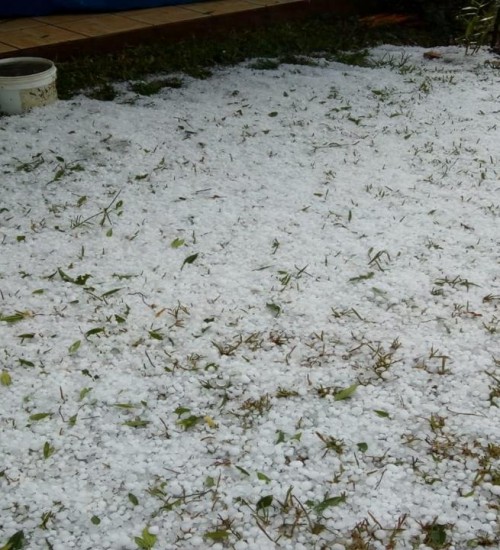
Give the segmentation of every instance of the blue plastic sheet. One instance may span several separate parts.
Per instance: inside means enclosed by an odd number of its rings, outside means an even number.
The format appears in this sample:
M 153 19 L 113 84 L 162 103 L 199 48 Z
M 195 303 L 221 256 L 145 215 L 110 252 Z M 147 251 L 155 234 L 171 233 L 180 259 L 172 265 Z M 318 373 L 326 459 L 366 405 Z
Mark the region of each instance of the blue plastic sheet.
M 29 16 L 30 17 L 54 14 L 91 12 L 108 12 L 124 10 L 141 9 L 172 5 L 185 4 L 201 0 L 0 0 L 0 18 Z M 0 22 L 0 37 L 1 35 L 1 24 Z

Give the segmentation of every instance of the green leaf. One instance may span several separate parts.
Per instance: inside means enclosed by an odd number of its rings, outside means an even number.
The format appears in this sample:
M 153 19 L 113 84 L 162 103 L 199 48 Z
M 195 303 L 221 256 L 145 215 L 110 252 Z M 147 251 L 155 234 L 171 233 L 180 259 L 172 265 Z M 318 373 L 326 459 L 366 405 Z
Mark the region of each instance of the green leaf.
M 375 273 L 373 272 L 369 272 L 366 274 L 360 275 L 356 277 L 351 278 L 347 281 L 352 282 L 352 283 L 370 279 L 374 277 Z
M 137 277 L 140 275 L 132 274 L 125 274 L 113 273 L 113 275 L 112 276 L 117 278 L 120 280 L 126 280 Z
M 53 416 L 53 413 L 47 412 L 49 413 L 36 413 L 29 416 L 29 420 L 34 421 L 38 421 L 42 420 L 46 418 L 49 418 Z
M 40 295 L 44 293 L 44 289 L 37 289 L 32 292 L 33 295 Z
M 33 362 L 20 358 L 18 359 L 21 366 L 35 367 L 33 366 L 35 366 Z
M 9 386 L 11 385 L 12 381 L 10 374 L 5 370 L 3 370 L 0 374 L 0 384 L 3 386 Z
M 136 405 L 133 404 L 129 402 L 127 403 L 116 403 L 112 405 L 115 407 L 125 409 L 131 409 L 136 408 Z
M 68 350 L 70 354 L 72 354 L 76 353 L 79 348 L 80 348 L 81 342 L 82 341 L 78 340 L 69 346 Z
M 138 499 L 134 494 L 130 493 L 128 493 L 128 498 L 131 503 L 135 506 L 137 506 L 139 503 Z
M 152 330 L 150 332 L 149 330 L 149 335 L 152 339 L 159 340 L 161 340 L 160 341 L 164 339 L 164 336 L 160 333 L 156 331 Z
M 63 281 L 67 282 L 81 286 L 85 285 L 87 281 L 91 276 L 90 274 L 80 275 L 75 278 L 73 278 L 64 272 L 59 268 L 58 267 L 58 272 L 60 276 Z
M 359 442 L 361 443 L 357 443 L 357 448 L 358 446 L 359 451 L 364 453 L 365 452 L 368 450 L 368 446 L 367 443 L 363 442 Z
M 69 419 L 68 422 L 70 426 L 74 426 L 76 424 L 77 420 L 77 414 L 74 414 L 76 415 L 72 415 Z
M 205 480 L 205 485 L 207 488 L 211 488 L 215 486 L 216 483 L 214 478 L 210 476 L 206 476 L 208 477 Z
M 277 111 L 275 111 L 268 113 L 268 116 L 271 117 L 275 117 L 279 114 L 278 113 Z
M 62 270 L 63 269 L 58 268 L 57 271 L 59 273 L 59 277 L 61 277 L 61 279 L 67 283 L 75 283 L 75 280 Z
M 122 290 L 122 288 L 116 288 L 105 292 L 101 295 L 101 299 L 102 298 L 108 297 Z
M 267 483 L 268 483 L 272 480 L 270 478 L 263 473 L 261 472 L 257 472 L 257 477 L 258 479 Z
M 26 239 L 25 235 L 19 235 L 16 237 L 16 241 L 19 242 L 24 242 Z
M 446 526 L 439 524 L 433 524 L 426 529 L 427 535 L 425 538 L 424 543 L 430 545 L 434 549 L 443 548 L 445 544 L 447 539 Z
M 97 327 L 89 330 L 85 333 L 85 337 L 87 337 L 105 332 L 105 328 L 103 327 Z
M 79 394 L 79 401 L 82 401 L 85 397 L 86 395 L 92 391 L 92 388 L 91 388 L 86 387 L 82 389 Z
M 180 416 L 183 414 L 190 412 L 191 409 L 190 408 L 182 407 L 177 407 L 174 411 L 175 414 L 179 416 Z
M 277 433 L 278 435 L 276 443 L 277 444 L 285 442 L 285 434 L 282 430 L 278 430 Z
M 170 244 L 171 248 L 177 249 L 185 244 L 185 240 L 184 239 L 176 238 Z
M 276 316 L 278 316 L 281 314 L 282 310 L 282 309 L 279 305 L 272 303 L 266 303 L 266 307 Z
M 250 473 L 245 469 L 237 465 L 235 465 L 236 469 L 237 469 L 243 474 L 247 476 L 250 476 Z
M 149 425 L 150 421 L 142 420 L 143 419 L 139 419 L 135 420 L 132 420 L 124 422 L 123 425 L 130 427 L 137 428 L 141 428 L 145 427 Z
M 45 442 L 45 443 L 43 447 L 43 455 L 44 459 L 48 459 L 55 451 L 55 448 L 51 446 L 49 442 Z
M 36 336 L 35 335 L 34 333 L 23 333 L 25 334 L 21 334 L 17 335 L 17 337 L 23 339 L 21 340 L 28 339 L 32 339 Z
M 356 383 L 334 394 L 334 401 L 339 401 L 347 399 L 351 397 L 355 392 L 359 384 Z
M 346 501 L 346 497 L 344 493 L 342 495 L 334 497 L 327 498 L 322 501 L 314 506 L 314 510 L 321 515 L 326 509 L 330 507 L 337 506 L 342 503 Z
M 377 415 L 381 417 L 386 418 L 390 417 L 389 413 L 383 410 L 374 410 L 374 411 Z
M 107 238 L 108 237 L 111 237 L 113 235 L 113 231 L 112 228 L 109 228 L 106 233 Z
M 17 311 L 13 314 L 8 315 L 4 315 L 0 314 L 0 321 L 3 321 L 9 323 L 14 323 L 22 321 L 24 319 L 29 316 L 26 312 Z
M 272 495 L 268 495 L 266 496 L 265 496 L 260 499 L 259 500 L 256 505 L 256 510 L 257 512 L 265 508 L 267 508 L 272 505 L 273 497 Z
M 0 548 L 0 550 L 20 550 L 24 547 L 25 543 L 24 531 L 18 531 L 8 539 L 5 545 Z
M 181 269 L 182 270 L 186 264 L 191 264 L 197 259 L 198 255 L 198 253 L 194 253 L 196 254 L 191 255 L 186 258 L 185 259 L 182 264 Z
M 177 423 L 181 426 L 186 430 L 193 427 L 197 424 L 202 420 L 201 416 L 192 415 L 188 417 L 187 418 L 178 420 Z
M 221 541 L 226 540 L 229 536 L 230 532 L 226 530 L 216 530 L 218 531 L 206 532 L 204 535 L 204 537 L 210 540 L 215 541 Z
M 60 180 L 65 174 L 65 169 L 61 167 L 56 172 L 53 180 L 52 180 L 53 182 L 56 181 Z
M 135 537 L 135 541 L 141 550 L 151 550 L 155 545 L 157 540 L 157 536 L 150 533 L 147 526 L 142 532 L 142 537 Z
M 94 525 L 99 525 L 101 522 L 100 518 L 97 516 L 93 515 L 90 520 Z

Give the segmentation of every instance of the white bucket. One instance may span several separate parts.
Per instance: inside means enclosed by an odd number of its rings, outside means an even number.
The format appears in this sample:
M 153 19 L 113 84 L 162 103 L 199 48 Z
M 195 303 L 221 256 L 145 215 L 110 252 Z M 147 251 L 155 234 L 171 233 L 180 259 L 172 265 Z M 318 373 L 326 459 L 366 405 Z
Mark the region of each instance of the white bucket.
M 53 62 L 46 59 L 34 57 L 19 57 L 0 60 L 0 112 L 8 114 L 20 114 L 34 107 L 49 105 L 57 100 L 56 77 L 56 68 Z

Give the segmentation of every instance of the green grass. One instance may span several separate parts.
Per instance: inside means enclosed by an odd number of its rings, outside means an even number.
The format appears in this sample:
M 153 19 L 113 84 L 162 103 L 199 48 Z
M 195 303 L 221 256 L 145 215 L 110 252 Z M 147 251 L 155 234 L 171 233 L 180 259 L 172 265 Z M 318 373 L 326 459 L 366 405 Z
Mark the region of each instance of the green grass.
M 65 100 L 82 91 L 94 99 L 113 100 L 116 95 L 111 82 L 124 80 L 143 81 L 147 75 L 181 73 L 197 78 L 208 78 L 211 74 L 211 69 L 218 66 L 230 66 L 251 58 L 257 58 L 254 67 L 263 69 L 278 68 L 280 63 L 314 63 L 306 57 L 320 56 L 353 64 L 366 64 L 366 48 L 382 42 L 407 44 L 434 45 L 440 42 L 438 30 L 434 29 L 423 30 L 404 27 L 390 27 L 379 29 L 370 29 L 361 25 L 356 18 L 316 17 L 305 20 L 266 26 L 257 30 L 235 30 L 220 36 L 209 38 L 191 38 L 176 44 L 159 42 L 122 50 L 115 53 L 82 57 L 59 64 L 58 85 L 59 97 Z M 149 94 L 160 90 L 163 85 L 153 85 L 143 89 Z

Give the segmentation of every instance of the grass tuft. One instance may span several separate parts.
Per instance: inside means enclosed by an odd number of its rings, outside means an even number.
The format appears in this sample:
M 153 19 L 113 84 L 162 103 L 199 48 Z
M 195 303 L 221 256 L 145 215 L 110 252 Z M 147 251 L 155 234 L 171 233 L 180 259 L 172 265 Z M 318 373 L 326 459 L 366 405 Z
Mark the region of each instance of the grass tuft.
M 314 57 L 321 57 L 352 65 L 369 65 L 367 48 L 380 43 L 418 44 L 431 46 L 444 43 L 438 29 L 419 29 L 391 27 L 389 31 L 382 28 L 369 28 L 361 24 L 357 18 L 337 18 L 330 16 L 315 16 L 304 20 L 275 24 L 256 29 L 240 29 L 231 31 L 222 36 L 207 38 L 191 38 L 175 44 L 160 42 L 124 49 L 114 53 L 76 58 L 58 65 L 58 93 L 60 98 L 67 99 L 83 91 L 91 98 L 107 101 L 115 100 L 117 93 L 112 82 L 128 80 L 137 81 L 135 92 L 145 95 L 155 94 L 163 87 L 176 87 L 180 83 L 172 77 L 147 83 L 147 75 L 182 73 L 198 79 L 210 78 L 214 67 L 231 66 L 249 59 L 258 59 L 249 66 L 261 70 L 277 69 L 281 63 L 305 64 L 309 65 L 316 64 Z

